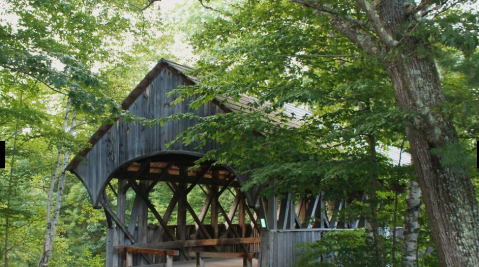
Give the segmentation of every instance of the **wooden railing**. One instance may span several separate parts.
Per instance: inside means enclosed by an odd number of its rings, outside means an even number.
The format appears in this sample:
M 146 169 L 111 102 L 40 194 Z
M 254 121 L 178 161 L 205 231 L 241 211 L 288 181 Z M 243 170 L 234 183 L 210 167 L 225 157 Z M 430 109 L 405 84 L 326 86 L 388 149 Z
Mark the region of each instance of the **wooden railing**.
M 192 250 L 201 250 L 201 247 L 214 246 L 237 245 L 235 246 L 244 245 L 259 244 L 261 238 L 257 237 L 251 238 L 235 238 L 213 239 L 187 240 L 182 240 L 130 245 L 117 246 L 116 248 L 120 254 L 124 254 L 125 266 L 128 267 L 133 267 L 133 259 L 134 255 L 146 257 L 146 255 L 159 255 L 164 256 L 164 263 L 166 267 L 172 267 L 173 265 L 174 256 L 178 256 L 181 254 L 178 248 L 195 248 Z M 205 267 L 205 258 L 243 258 L 243 263 L 244 267 L 252 267 L 252 259 L 255 253 L 222 252 L 192 251 L 188 251 L 185 256 L 196 258 L 197 266 Z M 152 259 L 148 259 L 149 262 Z
M 165 259 L 166 267 L 173 267 L 173 256 L 178 256 L 180 251 L 176 250 L 171 250 L 159 249 L 147 248 L 132 246 L 120 246 L 117 248 L 119 253 L 125 253 L 125 257 L 126 267 L 132 267 L 133 265 L 133 253 L 144 254 L 157 255 L 161 255 L 165 256 Z
M 196 267 L 206 267 L 205 262 L 205 258 L 227 259 L 236 258 L 243 258 L 243 267 L 252 267 L 252 260 L 254 256 L 254 253 L 232 253 L 212 252 L 190 252 L 189 255 L 191 257 L 195 257 L 196 259 Z
M 301 249 L 296 246 L 299 244 L 314 242 L 321 239 L 324 233 L 325 234 L 336 231 L 342 231 L 353 230 L 351 229 L 340 229 L 318 228 L 314 228 L 310 229 L 294 229 L 272 230 L 263 231 L 261 239 L 261 267 L 287 267 L 294 266 L 297 254 L 301 252 Z

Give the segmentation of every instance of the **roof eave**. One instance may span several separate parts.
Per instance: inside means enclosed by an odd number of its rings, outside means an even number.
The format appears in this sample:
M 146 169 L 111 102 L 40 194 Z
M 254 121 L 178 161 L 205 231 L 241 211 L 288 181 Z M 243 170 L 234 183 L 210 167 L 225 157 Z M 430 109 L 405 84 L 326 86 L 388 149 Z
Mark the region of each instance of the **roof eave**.
M 186 71 L 193 69 L 187 66 L 180 65 L 174 62 L 161 58 L 158 62 L 154 67 L 139 83 L 135 88 L 127 97 L 121 104 L 122 110 L 127 110 L 146 89 L 157 76 L 163 68 L 168 68 L 184 79 L 187 85 L 191 85 L 196 84 L 196 79 L 187 75 Z M 104 125 L 99 128 L 91 137 L 88 142 L 89 146 L 78 153 L 70 162 L 66 169 L 70 171 L 76 168 L 80 163 L 86 156 L 97 142 L 110 130 L 114 123 L 110 124 Z M 115 122 L 119 120 L 119 118 L 114 118 L 113 121 Z

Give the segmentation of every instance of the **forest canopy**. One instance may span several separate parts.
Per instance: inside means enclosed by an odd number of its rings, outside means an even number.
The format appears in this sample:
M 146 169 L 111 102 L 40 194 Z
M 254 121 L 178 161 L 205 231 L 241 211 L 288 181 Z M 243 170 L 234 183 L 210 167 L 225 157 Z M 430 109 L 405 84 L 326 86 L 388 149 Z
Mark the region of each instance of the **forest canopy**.
M 201 78 L 197 86 L 177 89 L 176 94 L 203 96 L 193 106 L 197 108 L 218 96 L 235 101 L 245 96 L 257 99 L 242 113 L 227 113 L 201 119 L 200 123 L 184 132 L 176 141 L 199 144 L 214 140 L 222 144 L 219 150 L 209 152 L 204 159 L 232 166 L 251 177 L 245 188 L 277 182 L 265 191 L 266 196 L 293 191 L 299 194 L 324 192 L 330 201 L 352 198 L 358 192 L 364 192 L 368 200 L 351 206 L 340 217 L 363 216 L 371 220 L 371 240 L 366 232 L 343 237 L 358 241 L 354 251 L 368 255 L 364 259 L 379 265 L 392 264 L 408 259 L 398 243 L 377 236 L 378 229 L 400 227 L 406 220 L 408 187 L 418 181 L 423 193 L 419 219 L 418 249 L 436 248 L 434 253 L 419 260 L 422 266 L 452 266 L 451 262 L 461 262 L 457 266 L 478 265 L 479 175 L 476 167 L 479 124 L 479 90 L 478 9 L 475 1 L 322 1 L 304 0 L 282 1 L 186 1 L 170 9 L 155 1 L 114 0 L 110 1 L 4 1 L 0 12 L 0 139 L 6 141 L 5 169 L 0 169 L 0 235 L 4 242 L 0 248 L 5 266 L 35 266 L 41 261 L 50 266 L 104 266 L 105 224 L 103 213 L 91 207 L 87 193 L 77 178 L 61 170 L 74 153 L 81 150 L 92 133 L 100 126 L 126 114 L 118 105 L 155 63 L 162 57 L 193 65 L 196 70 L 189 74 Z M 397 164 L 386 155 L 392 147 L 411 153 L 414 165 Z M 283 112 L 290 103 L 309 111 L 302 115 Z M 463 240 L 456 247 L 438 237 L 444 232 L 449 233 L 448 240 Z M 311 245 L 312 252 L 328 248 L 328 244 Z M 440 205 L 456 212 L 443 217 Z M 56 225 L 56 231 L 47 232 L 48 219 Z M 333 236 L 330 241 L 346 245 L 343 238 Z M 159 187 L 157 204 L 162 209 L 161 191 Z M 299 122 L 300 126 L 291 128 L 291 120 Z M 365 251 L 373 243 L 375 250 Z M 181 49 L 186 43 L 192 50 Z M 445 188 L 433 188 L 439 183 Z

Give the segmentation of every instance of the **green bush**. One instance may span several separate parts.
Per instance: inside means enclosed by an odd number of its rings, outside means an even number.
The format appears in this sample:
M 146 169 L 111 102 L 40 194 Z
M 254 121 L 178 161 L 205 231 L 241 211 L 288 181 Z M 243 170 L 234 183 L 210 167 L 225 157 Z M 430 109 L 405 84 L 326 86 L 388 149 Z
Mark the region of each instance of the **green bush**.
M 329 233 L 325 233 L 321 239 L 313 243 L 308 243 L 300 245 L 298 248 L 302 249 L 302 252 L 298 254 L 297 267 L 339 267 L 378 266 L 377 260 L 374 253 L 375 249 L 374 247 L 366 243 L 365 233 L 365 229 L 352 230 L 338 231 Z M 385 246 L 391 248 L 392 244 L 392 240 L 388 240 L 384 238 L 383 243 Z M 387 255 L 386 264 L 390 267 L 391 255 Z M 383 251 L 391 251 L 390 249 Z

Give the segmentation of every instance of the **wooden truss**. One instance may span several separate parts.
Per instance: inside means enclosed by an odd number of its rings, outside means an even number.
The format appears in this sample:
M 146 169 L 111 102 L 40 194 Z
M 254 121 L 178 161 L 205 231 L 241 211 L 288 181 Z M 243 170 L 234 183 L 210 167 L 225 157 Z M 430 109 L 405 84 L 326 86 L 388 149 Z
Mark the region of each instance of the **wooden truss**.
M 354 229 L 364 225 L 360 218 L 356 218 L 352 221 L 345 221 L 340 219 L 338 215 L 341 209 L 349 205 L 348 201 L 339 201 L 335 202 L 325 201 L 322 193 L 298 198 L 294 201 L 292 192 L 281 197 L 275 196 L 269 199 L 263 199 L 260 203 L 260 211 L 266 220 L 269 230 L 282 229 L 333 229 L 337 228 L 342 229 Z
M 248 208 L 244 195 L 239 189 L 240 185 L 233 173 L 224 167 L 205 164 L 198 168 L 192 169 L 193 162 L 181 161 L 155 161 L 148 158 L 140 162 L 135 162 L 114 174 L 117 184 L 115 189 L 112 182 L 108 185 L 109 194 L 105 192 L 100 202 L 104 208 L 109 226 L 107 242 L 107 266 L 125 266 L 124 258 L 117 248 L 133 247 L 138 251 L 143 251 L 138 248 L 170 249 L 179 251 L 178 260 L 189 260 L 192 253 L 201 252 L 246 253 L 257 253 L 259 245 L 259 227 L 256 214 Z M 153 204 L 150 193 L 160 182 L 168 187 L 171 197 L 164 212 L 160 212 L 158 207 Z M 200 188 L 204 196 L 204 203 L 199 212 L 195 211 L 188 199 L 188 195 L 192 192 L 194 188 Z M 129 258 L 136 265 L 154 264 L 162 261 L 161 257 L 138 253 Z M 226 194 L 231 194 L 233 200 L 228 207 L 220 201 L 220 197 Z M 194 224 L 187 225 L 187 216 L 193 219 Z M 108 200 L 107 195 L 114 195 L 116 199 Z M 111 207 L 116 204 L 116 211 Z M 150 223 L 153 216 L 155 223 Z M 205 224 L 207 218 L 210 224 Z

